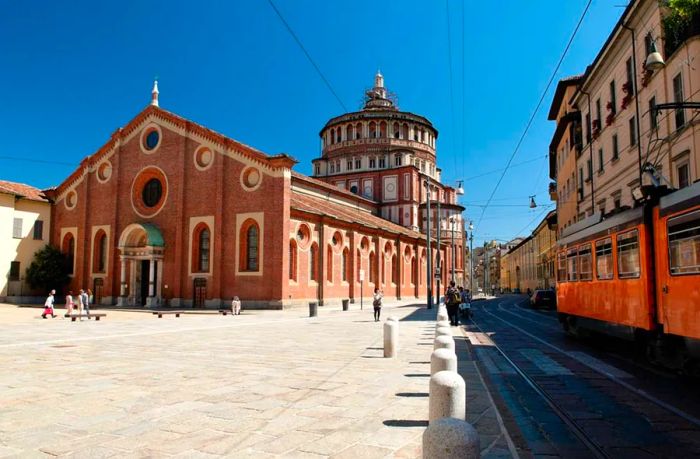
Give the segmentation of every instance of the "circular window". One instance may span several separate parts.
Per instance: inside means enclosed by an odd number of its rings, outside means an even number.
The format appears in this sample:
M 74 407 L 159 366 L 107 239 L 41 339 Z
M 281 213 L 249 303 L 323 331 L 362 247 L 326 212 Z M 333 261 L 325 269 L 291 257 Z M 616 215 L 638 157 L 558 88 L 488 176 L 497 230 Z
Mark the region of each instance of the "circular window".
M 159 140 L 159 135 L 158 131 L 154 130 L 153 130 L 146 135 L 145 143 L 145 147 L 147 150 L 151 150 L 155 149 L 158 144 Z
M 134 211 L 141 217 L 153 217 L 162 210 L 167 199 L 168 189 L 168 184 L 167 179 L 162 170 L 154 166 L 150 166 L 141 170 L 137 175 L 132 184 L 131 198 Z
M 76 191 L 72 190 L 70 191 L 69 191 L 64 200 L 65 205 L 69 210 L 75 208 L 75 207 L 77 203 L 77 195 Z
M 104 161 L 98 166 L 97 171 L 97 177 L 99 181 L 103 183 L 109 180 L 111 176 L 112 172 L 112 167 L 110 161 Z
M 156 178 L 151 178 L 146 184 L 143 189 L 142 194 L 143 203 L 148 207 L 151 208 L 157 205 L 160 200 L 162 196 L 162 185 L 160 181 Z
M 257 189 L 261 182 L 262 177 L 259 170 L 253 167 L 247 167 L 242 171 L 241 178 L 241 182 L 243 187 L 248 191 L 252 191 Z
M 208 168 L 213 162 L 214 157 L 213 153 L 209 148 L 205 147 L 201 147 L 195 152 L 195 156 L 194 158 L 195 162 L 195 166 L 200 170 L 204 170 Z
M 358 194 L 358 187 L 355 185 L 354 185 L 350 187 L 350 192 L 354 194 Z
M 342 246 L 343 242 L 343 238 L 340 232 L 336 231 L 333 235 L 331 239 L 331 243 L 334 248 L 338 249 Z

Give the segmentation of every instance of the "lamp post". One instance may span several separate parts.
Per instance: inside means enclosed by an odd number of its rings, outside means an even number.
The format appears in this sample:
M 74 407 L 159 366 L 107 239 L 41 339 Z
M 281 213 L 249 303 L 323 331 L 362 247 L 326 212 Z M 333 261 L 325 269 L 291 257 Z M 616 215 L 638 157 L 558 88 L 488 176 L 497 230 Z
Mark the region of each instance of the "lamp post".
M 455 280 L 455 276 L 456 250 L 454 242 L 454 225 L 457 219 L 457 215 L 451 215 L 451 244 L 452 250 L 451 255 L 451 281 L 454 282 Z M 457 196 L 464 195 L 463 182 L 462 180 L 457 181 L 457 186 L 455 192 Z
M 439 192 L 438 190 L 437 209 L 437 215 L 436 220 L 437 238 L 436 245 L 437 249 L 436 262 L 436 303 L 439 307 L 440 303 L 441 291 L 441 277 L 442 273 L 441 266 L 441 246 L 440 244 L 442 227 L 441 226 L 442 221 L 441 217 L 440 198 Z
M 427 206 L 427 212 L 426 210 L 427 218 L 426 238 L 427 248 L 427 271 L 426 275 L 427 287 L 427 309 L 432 309 L 432 262 L 431 239 L 430 217 L 431 213 L 430 207 L 431 195 L 431 189 L 429 181 L 427 179 L 424 183 L 426 188 Z
M 469 274 L 470 290 L 474 296 L 473 279 L 473 234 L 474 226 L 471 220 L 468 228 L 470 232 L 469 238 L 470 248 L 470 263 Z

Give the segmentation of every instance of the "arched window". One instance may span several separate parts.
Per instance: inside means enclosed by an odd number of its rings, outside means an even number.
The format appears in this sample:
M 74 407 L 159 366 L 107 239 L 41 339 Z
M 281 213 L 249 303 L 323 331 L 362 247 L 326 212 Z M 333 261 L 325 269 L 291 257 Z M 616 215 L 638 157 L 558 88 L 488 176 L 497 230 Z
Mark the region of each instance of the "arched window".
M 326 272 L 327 277 L 327 281 L 333 283 L 333 250 L 330 244 L 327 248 L 327 258 L 326 262 L 327 274 Z
M 370 252 L 369 261 L 369 281 L 374 283 L 377 284 L 376 261 L 376 257 L 374 252 Z
M 395 139 L 399 139 L 400 137 L 400 129 L 399 124 L 395 122 L 393 125 L 393 136 Z
M 392 281 L 393 283 L 398 285 L 399 284 L 398 273 L 398 269 L 397 256 L 393 254 L 391 263 L 392 263 L 391 267 L 392 271 Z
M 317 275 L 318 259 L 318 246 L 314 243 L 311 247 L 309 253 L 309 280 L 313 281 L 317 281 L 318 277 Z
M 369 137 L 372 138 L 376 138 L 377 136 L 377 132 L 376 123 L 374 122 L 370 122 L 369 125 Z
M 192 247 L 192 272 L 209 272 L 210 268 L 210 258 L 211 234 L 208 226 L 204 223 L 200 223 L 195 228 L 193 232 Z
M 330 144 L 334 144 L 335 142 L 335 131 L 336 130 L 332 129 L 330 131 Z
M 242 271 L 259 271 L 260 259 L 259 261 L 260 238 L 260 231 L 258 223 L 252 219 L 247 219 L 241 227 L 239 243 L 240 250 L 239 257 L 239 269 Z
M 107 241 L 106 233 L 102 230 L 99 230 L 96 235 L 94 240 L 93 253 L 93 272 L 104 273 L 106 269 Z
M 351 125 L 347 125 L 346 130 L 346 138 L 347 140 L 351 140 L 354 138 L 353 133 L 353 125 L 349 124 Z
M 343 282 L 347 282 L 347 275 L 349 268 L 349 260 L 348 253 L 349 253 L 347 248 L 345 248 L 342 253 L 341 262 L 341 279 Z
M 362 268 L 362 259 L 360 250 L 358 248 L 357 253 L 357 257 L 356 266 L 357 274 L 356 272 L 357 278 L 358 282 L 360 278 L 360 272 Z
M 407 140 L 409 137 L 409 128 L 407 123 L 404 123 L 402 126 L 402 133 L 401 138 Z
M 62 251 L 66 256 L 66 262 L 69 274 L 74 274 L 75 244 L 75 240 L 72 233 L 67 233 L 64 237 L 62 245 Z
M 339 126 L 336 130 L 336 139 L 337 143 L 340 143 L 342 140 L 342 128 L 340 127 Z
M 414 126 L 413 131 L 414 132 L 413 139 L 414 141 L 418 141 L 419 139 L 419 131 L 416 126 Z
M 296 240 L 292 239 L 289 244 L 289 279 L 297 282 L 297 245 Z
M 387 123 L 383 121 L 379 124 L 379 136 L 382 138 L 386 138 L 387 136 Z
M 361 123 L 357 123 L 355 127 L 355 137 L 356 139 L 360 139 L 362 135 L 362 125 Z
M 416 286 L 417 280 L 417 267 L 416 258 L 414 255 L 411 259 L 411 283 Z

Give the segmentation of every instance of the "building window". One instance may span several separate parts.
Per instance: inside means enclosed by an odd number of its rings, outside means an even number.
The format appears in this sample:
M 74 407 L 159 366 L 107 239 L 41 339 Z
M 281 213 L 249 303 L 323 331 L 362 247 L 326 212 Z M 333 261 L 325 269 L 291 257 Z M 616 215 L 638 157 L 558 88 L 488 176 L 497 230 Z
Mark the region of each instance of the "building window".
M 568 250 L 566 255 L 567 275 L 567 281 L 577 281 L 577 250 L 574 248 Z
M 651 33 L 649 32 L 644 38 L 645 49 L 645 53 L 644 56 L 648 56 L 652 51 L 652 47 L 653 39 Z
M 584 179 L 583 174 L 583 169 L 579 167 L 579 174 L 578 193 L 578 197 L 579 201 L 583 200 L 584 191 L 583 188 Z
M 655 130 L 658 126 L 658 122 L 656 108 L 656 103 L 655 96 L 650 99 L 648 104 L 649 106 L 650 128 Z
M 352 160 L 348 160 L 346 166 L 347 166 L 347 170 L 349 171 L 353 169 L 353 162 Z
M 159 140 L 159 133 L 157 130 L 153 129 L 153 130 L 149 132 L 146 136 L 145 143 L 145 147 L 147 150 L 151 150 L 155 149 L 158 144 Z
M 593 173 L 592 160 L 588 159 L 590 160 L 587 160 L 587 168 L 588 172 L 587 181 L 591 181 L 592 179 Z
M 621 205 L 621 201 L 620 196 L 615 196 L 613 199 L 613 203 L 615 211 L 616 210 L 620 209 Z
M 11 281 L 16 281 L 20 280 L 20 262 L 16 261 L 12 261 L 10 264 L 10 268 L 9 279 Z
M 162 196 L 162 185 L 160 181 L 156 178 L 151 178 L 145 185 L 142 192 L 142 196 L 143 202 L 147 207 L 151 208 L 155 206 L 159 203 Z
M 361 169 L 362 167 L 361 163 L 361 159 L 356 159 L 355 162 L 355 169 Z
M 688 162 L 683 164 L 677 167 L 678 181 L 678 188 L 680 189 L 689 186 L 690 182 L 690 177 L 689 166 Z
M 612 244 L 612 238 L 607 238 L 602 240 L 596 241 L 595 245 L 596 257 L 596 276 L 598 280 L 607 280 L 613 278 L 613 267 Z
M 335 165 L 336 164 L 332 163 L 330 165 L 330 173 L 335 173 Z
M 372 138 L 376 138 L 377 136 L 377 132 L 376 123 L 374 122 L 370 122 L 369 125 L 369 137 Z
M 614 116 L 616 113 L 616 95 L 615 80 L 610 81 L 610 100 L 611 108 L 610 113 Z
M 349 266 L 348 265 L 349 261 L 348 250 L 349 249 L 345 248 L 342 253 L 341 260 L 341 279 L 343 282 L 347 282 L 347 275 Z
M 74 270 L 75 243 L 74 237 L 71 233 L 67 233 L 64 237 L 62 245 L 62 251 L 66 256 L 66 262 L 69 274 L 73 274 Z
M 241 227 L 239 248 L 240 246 L 240 263 L 239 267 L 241 271 L 250 271 L 254 272 L 259 270 L 260 229 L 256 221 L 252 219 L 247 219 Z
M 372 169 L 376 168 L 376 159 L 374 158 L 370 158 L 369 163 L 369 167 Z
M 395 166 L 401 166 L 402 162 L 402 158 L 401 155 L 397 154 L 396 156 L 395 154 Z
M 669 219 L 668 224 L 669 258 L 669 264 L 671 275 L 700 273 L 700 211 L 695 211 L 690 213 Z
M 95 272 L 104 273 L 106 266 L 107 244 L 107 237 L 104 231 L 100 229 L 97 233 L 95 237 L 93 251 L 94 255 L 93 264 Z
M 330 244 L 327 248 L 327 258 L 326 262 L 327 272 L 327 281 L 331 283 L 333 283 L 333 250 Z
M 297 245 L 296 240 L 292 239 L 289 244 L 289 279 L 297 282 Z
M 401 138 L 407 140 L 409 137 L 409 128 L 407 124 L 405 122 L 402 126 L 401 131 Z
M 379 158 L 379 168 L 385 168 L 386 166 L 386 161 L 384 157 L 380 157 L 382 158 Z
M 680 103 L 684 102 L 683 89 L 682 78 L 682 74 L 680 73 L 673 78 L 673 84 L 674 102 Z M 675 114 L 675 118 L 676 130 L 681 129 L 685 124 L 685 113 L 683 109 L 676 109 Z
M 617 238 L 618 277 L 620 278 L 636 278 L 640 277 L 640 266 L 639 249 L 638 234 L 637 229 L 618 235 Z
M 599 165 L 598 172 L 601 173 L 604 171 L 604 155 L 603 150 L 601 147 L 598 151 L 598 157 Z
M 361 139 L 362 125 L 361 123 L 357 123 L 355 127 L 355 138 L 357 139 Z
M 198 272 L 209 272 L 210 248 L 210 233 L 209 229 L 205 227 L 199 232 L 198 243 Z M 256 254 L 257 252 L 257 232 L 255 238 Z M 251 252 L 249 246 L 249 257 Z M 250 228 L 254 230 L 256 228 Z
M 636 129 L 635 118 L 633 115 L 633 117 L 629 119 L 629 128 L 630 146 L 635 146 L 637 142 L 637 134 Z
M 320 165 L 316 164 L 315 167 L 315 175 L 320 175 Z
M 311 247 L 309 254 L 309 279 L 312 281 L 317 281 L 318 275 L 317 277 L 318 255 L 318 246 L 314 243 Z
M 585 117 L 586 137 L 587 144 L 591 142 L 591 117 L 590 113 L 587 113 Z
M 597 99 L 595 103 L 596 109 L 596 116 L 597 124 L 599 128 L 602 126 L 602 118 L 601 107 L 601 103 L 600 99 Z
M 619 150 L 618 137 L 615 133 L 612 137 L 612 160 L 614 161 L 619 159 Z
M 630 90 L 630 95 L 632 96 L 636 94 L 636 88 L 634 88 L 634 71 L 631 57 L 626 60 L 626 82 Z
M 36 220 L 34 224 L 33 231 L 33 239 L 36 240 L 43 240 L 43 221 L 41 220 Z
M 400 284 L 399 283 L 398 274 L 399 268 L 398 270 L 397 256 L 395 253 L 392 257 L 391 265 L 392 273 L 392 283 L 396 285 Z
M 22 219 L 20 218 L 14 218 L 13 223 L 13 238 L 22 238 Z

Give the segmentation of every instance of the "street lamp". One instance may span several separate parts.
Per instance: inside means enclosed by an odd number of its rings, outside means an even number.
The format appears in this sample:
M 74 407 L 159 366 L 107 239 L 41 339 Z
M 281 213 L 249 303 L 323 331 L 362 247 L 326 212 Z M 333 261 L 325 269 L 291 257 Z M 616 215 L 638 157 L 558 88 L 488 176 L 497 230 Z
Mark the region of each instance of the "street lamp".
M 427 271 L 426 275 L 427 287 L 427 309 L 432 309 L 432 261 L 431 238 L 430 217 L 431 213 L 430 209 L 431 193 L 431 186 L 428 180 L 425 180 L 424 184 L 426 188 L 427 206 L 427 223 L 426 234 L 427 252 Z
M 473 236 L 474 226 L 472 221 L 470 221 L 468 228 L 470 232 L 469 238 L 470 248 L 470 261 L 469 278 L 469 282 L 470 290 L 472 291 L 472 295 L 474 294 L 473 281 Z
M 664 67 L 665 63 L 661 54 L 657 51 L 656 44 L 655 40 L 652 40 L 650 52 L 645 61 L 644 65 L 645 69 L 653 71 L 658 70 Z

